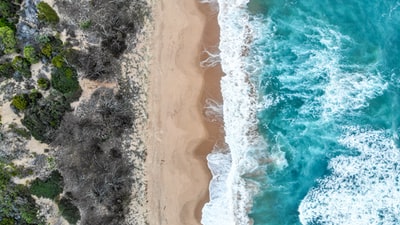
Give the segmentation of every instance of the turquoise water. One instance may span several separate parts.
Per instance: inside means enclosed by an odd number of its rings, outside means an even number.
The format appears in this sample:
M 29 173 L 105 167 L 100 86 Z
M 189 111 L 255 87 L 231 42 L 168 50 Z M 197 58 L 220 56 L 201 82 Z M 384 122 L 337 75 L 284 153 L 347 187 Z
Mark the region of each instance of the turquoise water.
M 284 156 L 285 163 L 275 163 L 272 159 L 255 166 L 263 169 L 263 173 L 249 179 L 259 184 L 259 190 L 253 199 L 252 209 L 249 215 L 256 225 L 270 225 L 375 224 L 400 224 L 400 153 L 398 147 L 399 142 L 400 100 L 400 1 L 378 0 L 361 1 L 357 0 L 336 1 L 332 0 L 252 0 L 248 5 L 249 23 L 253 32 L 250 54 L 247 59 L 247 68 L 257 86 L 259 103 L 257 113 L 259 133 L 267 143 L 262 152 L 271 155 L 279 153 Z
M 218 0 L 218 22 L 221 28 L 218 60 L 225 75 L 221 80 L 221 90 L 223 97 L 223 115 L 226 146 L 217 146 L 207 158 L 213 177 L 210 183 L 210 201 L 203 207 L 202 224 L 209 225 L 277 225 L 400 225 L 400 153 L 399 149 L 400 95 L 400 1 L 376 0 L 365 1 L 357 0 L 336 1 L 330 0 Z

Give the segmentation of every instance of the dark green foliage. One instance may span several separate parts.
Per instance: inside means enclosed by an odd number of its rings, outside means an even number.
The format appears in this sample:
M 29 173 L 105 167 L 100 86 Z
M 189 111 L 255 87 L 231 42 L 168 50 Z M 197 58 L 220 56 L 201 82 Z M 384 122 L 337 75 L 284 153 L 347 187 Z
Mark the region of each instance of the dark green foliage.
M 49 59 L 53 56 L 59 54 L 62 50 L 63 52 L 63 44 L 61 40 L 52 36 L 41 36 L 38 41 L 39 41 L 40 45 L 40 50 L 41 54 Z
M 59 18 L 57 14 L 53 8 L 46 3 L 45 2 L 41 2 L 37 5 L 38 13 L 38 19 L 42 21 L 46 22 L 50 24 L 55 24 L 59 22 Z
M 65 62 L 64 58 L 62 54 L 60 54 L 58 55 L 54 57 L 53 56 L 52 63 L 56 68 L 61 68 L 65 66 Z
M 35 89 L 31 91 L 31 94 L 30 92 L 28 96 L 29 98 L 30 104 L 36 104 L 38 100 L 42 98 L 44 96 L 37 90 Z
M 16 29 L 15 25 L 10 22 L 5 18 L 1 18 L 0 16 L 0 27 L 8 27 L 14 31 L 15 33 Z
M 0 15 L 7 18 L 7 17 L 11 16 L 12 12 L 12 6 L 11 2 L 3 0 L 1 1 L 0 2 Z
M 48 58 L 52 58 L 51 57 L 53 51 L 52 46 L 50 43 L 45 43 L 41 49 L 41 51 L 42 55 L 43 55 Z
M 12 98 L 12 102 L 11 103 L 16 109 L 20 110 L 24 110 L 28 107 L 29 103 L 29 99 L 27 95 L 25 94 L 19 94 L 21 95 L 17 95 Z
M 75 69 L 71 67 L 64 67 L 60 68 L 55 68 L 52 70 L 51 79 L 51 84 L 53 88 L 59 91 L 68 97 L 76 97 L 75 95 L 80 93 L 81 90 L 79 84 L 77 73 Z
M 32 64 L 34 64 L 38 62 L 39 62 L 39 58 L 37 53 L 34 47 L 29 45 L 27 46 L 25 46 L 23 52 L 24 57 Z
M 37 216 L 38 209 L 35 203 L 28 190 L 25 186 L 21 185 L 17 185 L 12 182 L 11 179 L 15 170 L 13 166 L 2 163 L 0 163 L 0 225 L 19 224 L 17 225 L 40 224 L 44 223 Z
M 50 85 L 50 80 L 46 78 L 42 78 L 44 77 L 40 78 L 37 81 L 38 87 L 41 89 L 45 90 L 49 89 Z
M 7 54 L 11 53 L 15 51 L 16 41 L 14 34 L 14 32 L 11 28 L 7 26 L 2 26 L 4 27 L 0 27 L 0 52 Z
M 4 189 L 6 185 L 7 185 L 11 178 L 11 173 L 15 170 L 11 167 L 9 167 L 3 163 L 0 163 L 0 189 Z
M 15 71 L 19 73 L 23 76 L 27 78 L 30 78 L 31 76 L 30 65 L 31 65 L 29 61 L 27 59 L 20 56 L 17 56 L 13 59 L 12 64 L 12 65 Z
M 31 133 L 34 138 L 40 141 L 48 143 L 52 141 L 55 132 L 59 126 L 64 115 L 66 111 L 70 110 L 69 102 L 62 96 L 51 95 L 47 98 L 38 100 L 38 102 L 27 110 L 25 112 L 24 118 L 22 119 L 22 123 Z
M 13 225 L 17 222 L 12 218 L 2 218 L 1 222 L 0 220 L 0 225 Z
M 5 62 L 7 63 L 0 64 L 0 78 L 2 77 L 7 78 L 11 78 L 13 75 L 15 71 L 12 65 L 13 64 L 9 62 Z
M 70 199 L 71 198 L 67 198 L 63 197 L 57 203 L 62 216 L 71 224 L 76 224 L 80 217 L 79 209 L 74 205 Z
M 61 175 L 58 171 L 53 171 L 50 175 L 46 180 L 35 179 L 32 183 L 30 187 L 30 192 L 34 195 L 38 196 L 39 197 L 43 197 L 51 199 L 55 199 L 63 190 L 63 179 Z
M 15 17 L 17 16 L 16 13 L 18 9 L 18 4 L 14 4 L 17 3 L 15 0 L 0 0 L 0 16 L 6 18 L 10 20 L 14 20 L 16 19 Z

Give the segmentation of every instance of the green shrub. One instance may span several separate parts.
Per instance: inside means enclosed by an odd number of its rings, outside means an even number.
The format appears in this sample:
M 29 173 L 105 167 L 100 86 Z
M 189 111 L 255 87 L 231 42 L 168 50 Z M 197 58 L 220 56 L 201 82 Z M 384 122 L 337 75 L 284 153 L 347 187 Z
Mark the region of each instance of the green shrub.
M 37 214 L 38 210 L 34 208 L 28 207 L 23 207 L 21 210 L 21 218 L 28 224 L 36 224 L 35 222 L 37 219 Z
M 21 224 L 27 225 L 30 224 L 44 224 L 37 216 L 38 208 L 35 204 L 34 200 L 31 196 L 26 186 L 14 184 L 11 180 L 15 172 L 15 168 L 11 165 L 6 164 L 0 162 L 0 225 Z
M 47 143 L 51 142 L 53 138 L 54 134 L 58 127 L 66 111 L 70 110 L 70 105 L 63 96 L 56 96 L 50 93 L 50 96 L 45 99 L 42 98 L 39 103 L 32 106 L 24 112 L 24 117 L 21 121 L 24 126 L 30 131 L 32 136 L 37 140 Z
M 35 63 L 39 62 L 39 58 L 34 47 L 29 45 L 27 46 L 25 46 L 23 51 L 23 55 L 31 64 L 35 64 Z
M 76 206 L 72 204 L 71 200 L 68 198 L 61 198 L 59 202 L 57 202 L 58 206 L 62 216 L 71 224 L 76 224 L 77 222 L 80 218 L 80 214 L 79 210 Z
M 31 76 L 30 65 L 31 65 L 29 61 L 26 59 L 20 56 L 16 56 L 13 60 L 12 63 L 12 67 L 13 65 L 14 70 L 21 74 L 23 76 L 27 78 L 30 78 Z
M 0 51 L 6 54 L 7 54 L 11 53 L 15 51 L 16 41 L 14 34 L 14 32 L 10 27 L 6 26 L 2 27 L 0 27 Z
M 80 90 L 80 88 L 77 73 L 75 69 L 71 67 L 63 67 L 61 68 L 56 68 L 52 71 L 51 82 L 52 87 L 57 90 L 64 94 L 72 94 Z
M 37 178 L 33 181 L 30 187 L 30 192 L 34 195 L 41 197 L 52 199 L 55 199 L 63 190 L 63 179 L 60 173 L 56 170 L 51 173 L 49 177 L 45 180 L 44 181 Z
M 24 110 L 28 107 L 29 103 L 28 98 L 26 94 L 21 94 L 13 97 L 12 100 L 11 104 L 16 108 L 19 110 Z
M 37 6 L 38 12 L 38 19 L 45 22 L 52 24 L 55 24 L 59 22 L 59 18 L 56 12 L 51 6 L 44 2 L 40 2 Z
M 5 17 L 9 17 L 11 14 L 12 5 L 11 4 L 9 1 L 3 1 L 5 0 L 1 1 L 0 2 L 0 15 L 4 16 Z
M 12 168 L 8 167 L 3 163 L 0 162 L 0 190 L 4 189 L 9 181 L 10 181 L 11 177 Z
M 53 55 L 59 54 L 63 49 L 63 44 L 61 40 L 53 36 L 41 36 L 39 39 L 40 45 L 41 43 L 41 48 L 40 50 L 42 54 L 43 55 L 48 58 L 50 59 Z
M 9 78 L 11 78 L 13 75 L 15 71 L 12 65 L 12 63 L 8 62 L 7 62 L 3 64 L 0 64 L 0 77 Z
M 32 92 L 28 94 L 30 95 L 28 95 L 30 103 L 35 104 L 36 104 L 38 100 L 42 98 L 44 96 L 37 90 L 35 89 L 31 91 Z
M 54 57 L 53 56 L 52 63 L 56 68 L 60 68 L 64 66 L 65 62 L 64 57 L 60 54 L 58 55 Z
M 1 18 L 0 16 L 0 27 L 8 27 L 14 31 L 15 33 L 16 29 L 16 28 L 14 24 L 9 22 L 6 18 Z
M 52 50 L 52 47 L 50 43 L 46 43 L 46 45 L 45 43 L 41 49 L 41 53 L 48 58 L 51 58 L 53 48 Z
M 15 16 L 16 17 L 17 16 L 16 13 L 18 9 L 18 8 L 17 4 L 14 4 L 12 3 L 16 1 L 10 0 L 0 0 L 0 13 L 1 17 L 8 18 L 6 19 L 12 20 L 16 20 Z
M 45 90 L 49 89 L 50 85 L 50 83 L 49 79 L 45 78 L 41 77 L 43 78 L 39 78 L 37 81 L 38 87 L 41 89 Z
M 92 21 L 90 20 L 87 20 L 80 22 L 80 24 L 79 24 L 81 29 L 85 29 L 83 30 L 90 28 L 91 24 L 92 26 Z
M 12 218 L 4 218 L 0 221 L 0 225 L 12 225 L 16 224 L 16 221 Z

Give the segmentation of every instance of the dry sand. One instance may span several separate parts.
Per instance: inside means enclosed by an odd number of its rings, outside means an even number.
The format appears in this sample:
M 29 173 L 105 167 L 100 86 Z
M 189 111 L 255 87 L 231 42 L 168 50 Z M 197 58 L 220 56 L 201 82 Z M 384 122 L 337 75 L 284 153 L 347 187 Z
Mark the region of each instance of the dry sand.
M 200 224 L 201 212 L 204 203 L 208 201 L 208 186 L 210 178 L 210 173 L 206 164 L 206 156 L 211 150 L 216 141 L 221 137 L 219 125 L 208 122 L 203 116 L 204 100 L 210 97 L 220 101 L 219 85 L 220 73 L 219 68 L 205 70 L 200 67 L 200 61 L 204 56 L 203 51 L 206 46 L 217 45 L 218 31 L 216 24 L 216 14 L 207 10 L 207 6 L 199 6 L 196 0 L 160 0 L 155 6 L 155 33 L 153 37 L 153 57 L 150 78 L 149 107 L 149 124 L 147 168 L 149 204 L 149 221 L 151 225 L 193 225 Z

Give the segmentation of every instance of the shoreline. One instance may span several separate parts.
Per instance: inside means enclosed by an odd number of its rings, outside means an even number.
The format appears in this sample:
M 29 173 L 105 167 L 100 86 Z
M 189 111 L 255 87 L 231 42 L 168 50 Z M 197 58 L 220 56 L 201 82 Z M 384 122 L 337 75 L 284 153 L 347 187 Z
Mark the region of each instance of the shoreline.
M 209 199 L 209 183 L 211 179 L 211 174 L 207 166 L 206 156 L 210 153 L 216 142 L 223 137 L 221 130 L 221 124 L 217 124 L 206 119 L 204 115 L 205 99 L 212 98 L 220 103 L 221 97 L 219 81 L 222 74 L 220 67 L 202 69 L 199 62 L 205 58 L 204 48 L 218 45 L 219 31 L 215 11 L 214 15 L 208 4 L 201 4 L 194 0 L 189 1 L 179 0 L 160 0 L 154 7 L 154 21 L 155 31 L 153 36 L 152 53 L 153 59 L 150 67 L 149 88 L 149 118 L 147 144 L 148 148 L 148 154 L 146 162 L 146 173 L 148 184 L 149 214 L 149 224 L 168 224 L 175 225 L 200 224 L 202 208 Z

